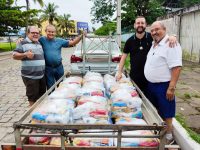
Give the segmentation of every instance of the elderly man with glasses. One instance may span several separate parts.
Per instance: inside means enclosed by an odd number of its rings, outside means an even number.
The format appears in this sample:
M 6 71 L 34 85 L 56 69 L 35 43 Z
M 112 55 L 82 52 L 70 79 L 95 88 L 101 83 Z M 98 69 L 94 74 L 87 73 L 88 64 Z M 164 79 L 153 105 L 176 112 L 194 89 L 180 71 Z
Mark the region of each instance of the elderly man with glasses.
M 43 49 L 41 45 L 38 40 L 39 40 L 40 35 L 39 34 L 39 30 L 38 28 L 34 26 L 30 26 L 27 31 L 27 35 L 26 39 L 22 41 L 17 44 L 17 48 L 13 50 L 13 58 L 17 60 L 21 60 L 22 62 L 21 73 L 22 79 L 26 87 L 26 95 L 27 95 L 30 106 L 32 106 L 46 91 L 45 69 L 45 62 Z

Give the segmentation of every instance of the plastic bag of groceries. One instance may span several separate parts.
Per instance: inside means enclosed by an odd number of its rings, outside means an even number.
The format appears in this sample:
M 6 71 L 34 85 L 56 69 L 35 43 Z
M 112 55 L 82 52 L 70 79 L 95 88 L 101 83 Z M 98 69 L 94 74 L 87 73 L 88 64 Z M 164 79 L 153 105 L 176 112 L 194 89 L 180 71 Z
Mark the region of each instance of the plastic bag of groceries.
M 85 117 L 74 120 L 73 119 L 74 122 L 72 123 L 77 124 L 112 124 L 112 122 L 109 116 L 107 117 L 99 118 L 89 117 Z
M 127 106 L 125 107 L 136 108 L 140 108 L 142 103 L 142 102 L 141 98 L 137 97 L 132 97 L 130 93 L 125 89 L 120 89 L 116 91 L 111 95 L 112 105 L 113 105 L 118 102 L 122 102 Z M 123 105 L 122 107 L 124 107 Z
M 61 138 L 59 137 L 52 137 L 50 143 L 50 145 L 57 146 L 61 146 Z M 68 144 L 66 140 L 65 142 L 65 146 L 69 145 L 69 142 Z
M 88 102 L 92 102 L 92 103 L 100 105 L 104 105 L 106 107 L 108 104 L 108 102 L 106 98 L 105 97 L 97 96 L 81 96 L 79 100 L 77 101 L 77 105 L 81 105 Z
M 105 91 L 104 85 L 102 81 L 102 83 L 100 82 L 87 82 L 83 84 L 82 88 L 86 88 L 89 89 L 87 88 L 94 89 L 99 89 L 103 91 Z
M 135 87 L 126 83 L 117 83 L 113 85 L 110 87 L 110 92 L 111 94 L 118 90 L 124 89 L 130 93 L 132 97 L 138 96 L 138 94 Z
M 146 147 L 157 147 L 159 144 L 158 140 L 155 138 L 122 138 L 121 142 L 121 146 L 124 147 L 139 147 L 137 146 Z M 146 130 L 136 130 L 134 131 L 126 131 L 122 132 L 122 135 L 128 135 L 128 136 L 133 135 L 140 136 L 138 135 L 143 136 L 148 135 L 152 135 L 154 134 L 150 131 Z M 115 147 L 117 144 L 117 140 L 115 137 L 114 142 Z
M 63 114 L 49 114 L 45 120 L 46 123 L 55 123 L 66 124 L 70 122 L 70 110 L 67 111 Z
M 129 112 L 123 112 L 122 110 L 118 111 L 120 110 L 115 111 L 117 110 L 113 110 L 111 114 L 113 115 L 111 115 L 113 119 L 114 118 L 117 118 L 115 119 L 120 118 L 142 118 L 143 116 L 142 111 L 140 110 Z
M 75 90 L 69 88 L 65 88 L 59 89 L 59 88 L 54 91 L 49 95 L 49 99 L 71 99 L 75 100 L 77 96 L 77 94 Z
M 64 79 L 63 83 L 66 84 L 77 84 L 81 85 L 83 81 L 82 77 L 76 76 L 71 76 L 69 77 Z
M 106 107 L 102 105 L 98 105 L 91 102 L 86 102 L 88 103 L 85 103 L 76 107 L 73 111 L 73 119 L 80 119 L 84 117 L 92 117 L 96 118 L 101 117 L 108 117 L 108 108 L 106 108 Z
M 94 88 L 88 87 L 84 87 L 79 90 L 77 95 L 80 97 L 81 96 L 102 96 L 103 98 L 104 94 L 104 90 L 101 90 L 101 88 Z
M 115 77 L 112 76 L 108 74 L 104 75 L 104 83 L 106 91 L 106 94 L 109 98 L 111 94 L 110 89 L 110 88 L 116 84 L 117 83 Z
M 74 84 L 76 83 L 72 84 L 67 84 L 63 82 L 62 81 L 59 85 L 58 89 L 64 89 L 65 88 L 75 90 L 79 90 L 81 88 L 81 84 Z
M 29 144 L 35 144 L 44 145 L 48 145 L 50 141 L 50 137 L 29 137 Z M 33 134 L 37 134 L 38 132 L 38 131 L 32 131 Z M 46 133 L 48 132 L 43 132 L 41 133 Z M 39 132 L 40 133 L 42 132 L 40 131 Z
M 52 99 L 48 100 L 43 102 L 45 103 L 42 103 L 37 109 L 36 108 L 32 114 L 32 123 L 40 123 L 48 121 L 45 119 L 49 118 L 49 117 L 50 113 L 52 115 L 61 115 L 61 116 L 65 114 L 66 117 L 66 115 L 69 110 L 74 108 L 75 106 L 75 104 L 73 100 L 67 99 Z M 52 117 L 52 116 L 50 117 L 51 119 Z M 67 119 L 68 120 L 71 118 Z M 61 120 L 60 118 L 59 120 Z M 54 122 L 56 122 L 55 120 Z
M 91 72 L 89 71 L 85 74 L 84 79 L 84 83 L 87 82 L 99 82 L 103 83 L 103 78 L 100 73 L 95 72 Z
M 99 146 L 97 147 L 102 146 L 113 146 L 113 138 L 93 138 L 95 137 L 87 138 L 81 138 L 75 137 L 73 140 L 73 145 L 76 146 Z M 92 134 L 99 135 L 103 135 L 107 134 L 108 135 L 112 135 L 113 133 L 112 131 L 102 130 L 88 130 L 86 131 L 84 129 L 84 132 L 86 132 L 88 131 L 88 133 L 80 133 L 78 134 L 88 135 Z
M 116 120 L 115 124 L 125 124 L 140 125 L 147 125 L 147 124 L 144 119 L 132 118 L 124 118 L 126 117 L 117 119 Z

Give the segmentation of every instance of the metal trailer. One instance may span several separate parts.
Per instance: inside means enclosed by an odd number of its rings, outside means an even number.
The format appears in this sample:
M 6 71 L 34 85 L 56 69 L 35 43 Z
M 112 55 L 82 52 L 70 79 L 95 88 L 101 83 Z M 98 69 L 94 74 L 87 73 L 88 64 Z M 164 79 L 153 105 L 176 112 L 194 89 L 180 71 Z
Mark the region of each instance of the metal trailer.
M 165 146 L 165 140 L 164 136 L 166 132 L 164 123 L 163 121 L 155 109 L 149 101 L 144 95 L 134 82 L 133 83 L 140 95 L 143 101 L 142 108 L 143 116 L 148 125 L 118 125 L 114 124 L 110 125 L 106 124 L 53 124 L 43 123 L 31 124 L 30 122 L 31 118 L 31 114 L 33 111 L 35 109 L 45 101 L 50 93 L 51 93 L 65 77 L 70 75 L 64 75 L 60 80 L 56 82 L 54 86 L 49 89 L 26 113 L 19 119 L 19 121 L 14 123 L 13 128 L 14 126 L 15 145 L 3 144 L 2 146 L 2 150 L 61 150 L 86 150 L 84 149 L 91 150 L 129 150 L 138 149 L 142 150 L 145 149 L 158 150 L 163 150 L 172 146 Z M 65 146 L 65 139 L 71 137 L 85 137 L 83 138 L 94 137 L 99 138 L 104 137 L 113 138 L 117 138 L 117 145 L 110 147 L 85 147 Z M 122 147 L 121 142 L 122 138 L 156 138 L 159 142 L 159 146 L 155 147 Z M 61 146 L 43 145 L 33 145 L 27 144 L 28 137 L 42 137 L 40 136 L 53 137 L 61 137 Z M 122 135 L 122 131 L 130 131 L 133 130 L 151 130 L 154 134 L 151 136 Z M 96 133 L 83 135 L 76 132 L 79 130 L 87 130 L 89 129 L 108 130 L 116 134 L 108 134 L 99 135 Z M 33 134 L 29 131 L 36 129 L 50 131 L 54 131 L 50 134 Z M 173 148 L 180 148 L 176 145 L 174 145 Z M 71 134 L 76 133 L 78 134 Z

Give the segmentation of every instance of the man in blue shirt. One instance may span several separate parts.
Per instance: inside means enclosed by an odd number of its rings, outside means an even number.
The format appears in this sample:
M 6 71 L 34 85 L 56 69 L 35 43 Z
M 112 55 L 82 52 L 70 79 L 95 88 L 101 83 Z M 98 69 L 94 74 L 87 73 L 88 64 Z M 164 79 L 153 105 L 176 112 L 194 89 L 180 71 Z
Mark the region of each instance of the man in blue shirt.
M 61 51 L 62 47 L 68 47 L 76 45 L 81 39 L 83 35 L 79 36 L 72 41 L 70 41 L 55 37 L 56 33 L 56 28 L 52 25 L 48 25 L 45 30 L 46 34 L 46 36 L 42 36 L 39 40 L 42 46 L 44 51 L 44 55 L 46 64 L 45 75 L 46 75 L 47 89 L 48 89 L 55 84 L 55 82 L 61 78 L 64 74 L 64 71 L 62 63 Z

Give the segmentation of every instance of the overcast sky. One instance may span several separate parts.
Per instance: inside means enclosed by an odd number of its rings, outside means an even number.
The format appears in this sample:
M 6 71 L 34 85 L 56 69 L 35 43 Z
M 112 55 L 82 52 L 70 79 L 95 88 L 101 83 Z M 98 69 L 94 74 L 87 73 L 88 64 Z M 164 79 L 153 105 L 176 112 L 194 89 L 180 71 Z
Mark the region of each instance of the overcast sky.
M 57 9 L 56 10 L 59 15 L 68 14 L 72 15 L 71 16 L 70 20 L 76 20 L 82 22 L 88 22 L 90 30 L 93 27 L 97 28 L 101 26 L 101 24 L 93 24 L 91 23 L 91 19 L 93 18 L 90 14 L 91 8 L 93 5 L 93 3 L 91 1 L 87 0 L 43 0 L 46 6 L 49 2 L 51 3 L 55 3 L 53 4 L 58 5 L 59 8 Z M 34 0 L 28 0 L 32 3 L 30 3 L 31 8 L 42 9 L 37 2 L 36 4 L 32 1 Z M 25 0 L 17 0 L 17 5 L 20 6 L 26 5 Z

